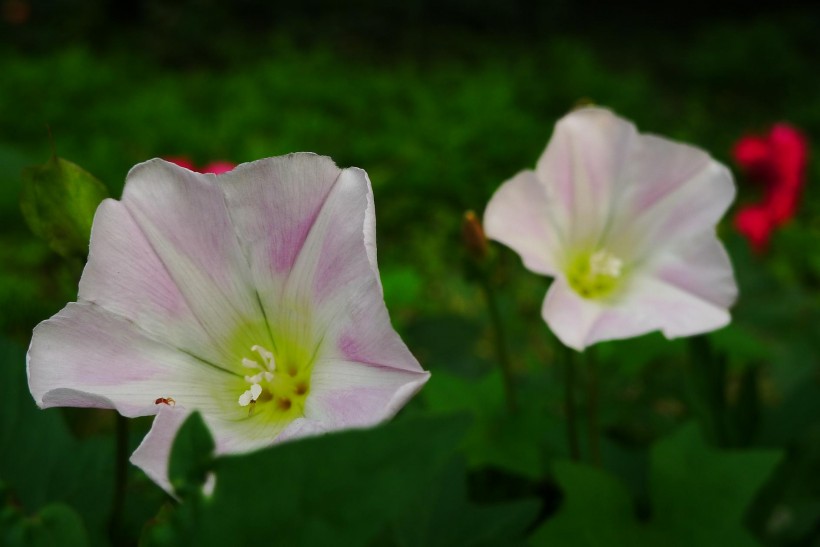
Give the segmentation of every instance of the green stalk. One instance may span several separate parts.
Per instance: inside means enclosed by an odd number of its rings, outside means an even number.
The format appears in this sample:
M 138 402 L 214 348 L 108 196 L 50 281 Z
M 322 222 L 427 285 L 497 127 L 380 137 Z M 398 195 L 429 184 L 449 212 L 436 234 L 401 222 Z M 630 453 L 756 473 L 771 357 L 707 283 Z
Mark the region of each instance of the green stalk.
M 599 392 L 598 369 L 593 353 L 589 350 L 583 355 L 586 362 L 588 375 L 587 382 L 587 415 L 588 439 L 591 461 L 597 467 L 601 467 L 600 438 L 599 413 Z
M 128 450 L 128 420 L 117 412 L 115 428 L 115 468 L 114 493 L 112 503 L 112 511 L 109 524 L 109 534 L 112 544 L 116 546 L 127 545 L 123 530 L 123 513 L 127 480 Z
M 710 441 L 718 446 L 725 447 L 729 446 L 729 434 L 727 430 L 727 403 L 726 399 L 727 365 L 725 357 L 714 350 L 705 336 L 698 336 L 689 339 L 689 357 L 685 372 L 685 382 L 687 387 L 689 403 L 695 417 L 699 422 L 707 437 Z
M 479 274 L 480 283 L 484 293 L 494 333 L 495 341 L 496 357 L 501 369 L 506 401 L 508 409 L 511 413 L 517 412 L 517 403 L 514 390 L 512 373 L 503 325 L 493 287 L 487 275 L 482 270 Z
M 575 462 L 580 461 L 580 450 L 575 397 L 575 381 L 576 375 L 574 358 L 570 349 L 561 346 L 565 375 L 565 398 L 564 402 L 567 421 L 567 436 L 570 455 L 571 459 Z

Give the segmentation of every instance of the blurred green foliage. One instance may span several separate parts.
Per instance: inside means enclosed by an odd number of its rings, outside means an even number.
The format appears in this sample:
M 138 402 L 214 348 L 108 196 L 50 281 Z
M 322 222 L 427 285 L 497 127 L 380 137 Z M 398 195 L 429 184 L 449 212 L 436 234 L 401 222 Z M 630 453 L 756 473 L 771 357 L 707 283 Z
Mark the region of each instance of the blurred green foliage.
M 756 544 L 752 536 L 742 525 L 744 512 L 755 493 L 779 459 L 779 453 L 772 451 L 748 451 L 741 453 L 721 453 L 707 447 L 696 428 L 690 424 L 657 444 L 651 449 L 649 478 L 651 494 L 650 513 L 636 520 L 636 509 L 627 490 L 612 477 L 596 469 L 570 462 L 557 462 L 554 469 L 556 479 L 569 496 L 565 505 L 557 515 L 534 534 L 532 544 L 580 546 L 615 545 L 728 545 L 739 546 Z
M 597 346 L 602 469 L 567 462 L 562 370 L 556 366 L 556 346 L 538 313 L 548 281 L 525 271 L 515 254 L 494 247 L 490 279 L 508 339 L 520 409 L 507 412 L 485 301 L 460 246 L 459 229 L 464 209 L 480 211 L 500 183 L 537 160 L 557 119 L 582 98 L 613 108 L 645 130 L 696 143 L 727 164 L 734 140 L 783 119 L 803 129 L 813 143 L 820 137 L 820 48 L 812 11 L 766 13 L 737 20 L 688 18 L 668 31 L 633 11 L 610 9 L 575 20 L 570 2 L 555 2 L 554 13 L 533 3 L 482 3 L 486 11 L 448 1 L 437 23 L 424 20 L 431 8 L 421 1 L 386 9 L 393 26 L 328 5 L 316 22 L 296 7 L 264 9 L 278 24 L 255 23 L 250 12 L 240 18 L 248 31 L 229 25 L 245 0 L 232 9 L 191 1 L 175 6 L 153 1 L 115 4 L 34 1 L 30 23 L 0 27 L 0 433 L 0 538 L 10 544 L 107 544 L 110 536 L 126 544 L 187 544 L 188 534 L 229 544 L 281 521 L 283 539 L 310 528 L 313 540 L 340 533 L 354 545 L 507 545 L 531 532 L 534 544 L 623 544 L 676 535 L 681 544 L 811 545 L 820 533 L 820 244 L 819 165 L 812 161 L 798 217 L 776 235 L 769 253 L 755 256 L 727 221 L 720 231 L 733 259 L 741 293 L 731 326 L 692 344 L 655 335 Z M 117 197 L 130 167 L 151 157 L 187 155 L 199 164 L 218 159 L 240 162 L 295 151 L 315 151 L 369 171 L 377 203 L 380 269 L 391 318 L 433 379 L 395 422 L 382 428 L 299 442 L 244 457 L 196 460 L 217 473 L 214 498 L 192 494 L 179 506 L 131 467 L 121 531 L 108 535 L 115 468 L 111 415 L 94 411 L 37 410 L 26 388 L 24 354 L 33 327 L 75 298 L 79 268 L 62 260 L 27 229 L 19 208 L 23 168 L 51 154 L 45 125 L 52 129 L 56 152 L 94 175 Z M 281 505 L 273 517 L 262 514 L 253 490 L 259 488 Z M 739 177 L 739 203 L 753 201 L 759 190 Z M 128 443 L 133 450 L 151 421 L 135 420 Z M 582 427 L 586 425 L 587 392 L 575 392 Z M 289 474 L 259 474 L 266 467 L 287 466 Z M 124 22 L 139 5 L 139 25 Z M 447 417 L 467 413 L 468 424 Z M 585 460 L 591 449 L 582 435 Z
M 108 196 L 106 187 L 90 174 L 77 165 L 53 155 L 46 163 L 25 168 L 22 173 L 23 185 L 20 198 L 20 207 L 26 221 L 33 233 L 47 242 L 52 249 L 65 258 L 85 258 L 88 252 L 92 223 L 97 206 Z
M 441 545 L 484 545 L 498 537 L 506 537 L 510 545 L 517 543 L 538 512 L 537 500 L 518 501 L 508 507 L 475 507 L 466 501 L 457 462 L 448 465 L 466 425 L 463 418 L 420 419 L 416 418 L 366 431 L 330 435 L 257 452 L 250 456 L 220 458 L 212 463 L 215 486 L 212 496 L 196 495 L 168 515 L 168 519 L 147 530 L 146 545 L 218 545 L 254 543 L 264 536 L 286 545 L 367 545 L 379 540 L 382 544 L 408 546 Z M 214 443 L 196 413 L 183 426 L 174 445 L 171 463 L 194 460 L 189 447 Z M 178 489 L 191 493 L 205 481 L 183 482 Z M 193 476 L 200 468 L 198 461 L 179 476 Z

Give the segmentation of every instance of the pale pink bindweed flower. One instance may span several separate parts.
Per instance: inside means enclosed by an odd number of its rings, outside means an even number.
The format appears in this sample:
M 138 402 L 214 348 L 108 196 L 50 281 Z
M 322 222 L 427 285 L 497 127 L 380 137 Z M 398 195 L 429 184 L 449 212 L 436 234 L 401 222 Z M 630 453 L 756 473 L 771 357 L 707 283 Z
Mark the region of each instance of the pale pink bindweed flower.
M 163 487 L 170 490 L 167 475 L 168 454 L 176 431 L 190 411 L 199 410 L 215 437 L 219 454 L 249 451 L 287 439 L 339 429 L 370 426 L 391 417 L 429 379 L 392 327 L 384 303 L 376 260 L 375 217 L 372 190 L 365 171 L 354 168 L 339 170 L 330 158 L 304 153 L 246 163 L 220 176 L 196 173 L 161 160 L 150 160 L 131 169 L 121 201 L 107 200 L 98 207 L 92 231 L 89 259 L 80 282 L 78 300 L 36 328 L 28 354 L 29 387 L 39 407 L 67 406 L 112 408 L 129 417 L 157 414 L 152 429 L 130 459 Z
M 719 329 L 730 321 L 728 309 L 736 299 L 737 289 L 728 255 L 716 235 L 715 226 L 735 197 L 735 187 L 729 170 L 698 148 L 637 131 L 633 124 L 602 108 L 584 108 L 568 114 L 558 122 L 553 135 L 535 170 L 524 170 L 500 187 L 488 204 L 483 221 L 488 236 L 516 250 L 529 270 L 555 278 L 542 306 L 542 316 L 562 343 L 579 351 L 599 341 L 632 337 L 660 329 L 668 339 Z

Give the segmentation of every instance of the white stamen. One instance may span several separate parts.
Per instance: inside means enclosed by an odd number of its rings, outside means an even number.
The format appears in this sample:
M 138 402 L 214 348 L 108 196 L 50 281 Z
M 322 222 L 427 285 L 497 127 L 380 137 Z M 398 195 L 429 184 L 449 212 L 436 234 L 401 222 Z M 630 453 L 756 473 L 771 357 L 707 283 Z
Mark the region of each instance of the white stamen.
M 251 346 L 251 351 L 257 352 L 263 360 L 268 370 L 273 371 L 275 370 L 275 360 L 273 354 L 265 348 L 258 345 Z
M 257 369 L 261 370 L 262 366 L 257 362 L 253 360 L 245 358 L 243 358 L 242 361 L 242 365 L 246 367 L 246 368 Z
M 239 401 L 240 406 L 248 406 L 251 402 L 255 402 L 262 393 L 262 388 L 260 384 L 255 383 L 247 390 L 240 396 Z
M 270 374 L 271 373 L 263 372 L 259 372 L 258 374 L 251 376 L 247 375 L 243 377 L 248 383 L 253 384 L 259 383 L 263 378 L 266 378 L 266 374 Z
M 613 254 L 606 250 L 600 250 L 591 255 L 589 260 L 590 264 L 590 270 L 593 275 L 603 275 L 615 278 L 619 277 L 621 273 L 623 262 Z
M 245 381 L 251 384 L 250 388 L 240 395 L 239 400 L 239 405 L 245 407 L 255 402 L 262 392 L 262 388 L 260 383 L 263 379 L 268 382 L 272 382 L 274 378 L 275 364 L 275 360 L 273 354 L 262 346 L 255 345 L 250 348 L 259 355 L 263 362 L 262 365 L 256 360 L 244 358 L 240 361 L 244 367 L 258 371 L 256 374 L 250 374 L 244 376 Z

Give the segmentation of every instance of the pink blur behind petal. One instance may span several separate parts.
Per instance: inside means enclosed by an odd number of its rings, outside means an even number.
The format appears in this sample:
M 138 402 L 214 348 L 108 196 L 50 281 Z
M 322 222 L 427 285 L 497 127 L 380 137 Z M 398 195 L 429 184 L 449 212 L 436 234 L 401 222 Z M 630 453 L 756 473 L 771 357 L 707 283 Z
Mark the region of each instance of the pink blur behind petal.
M 207 173 L 214 174 L 218 175 L 226 173 L 232 170 L 236 167 L 236 164 L 230 162 L 222 161 L 214 161 L 205 166 L 201 171 L 203 173 Z
M 192 171 L 198 171 L 191 159 L 186 156 L 169 156 L 164 158 L 165 160 L 170 162 L 174 164 Z
M 167 161 L 179 166 L 195 172 L 209 174 L 220 175 L 231 171 L 235 168 L 237 164 L 222 160 L 218 160 L 208 163 L 205 167 L 199 168 L 195 164 L 188 156 L 168 156 L 163 158 Z

